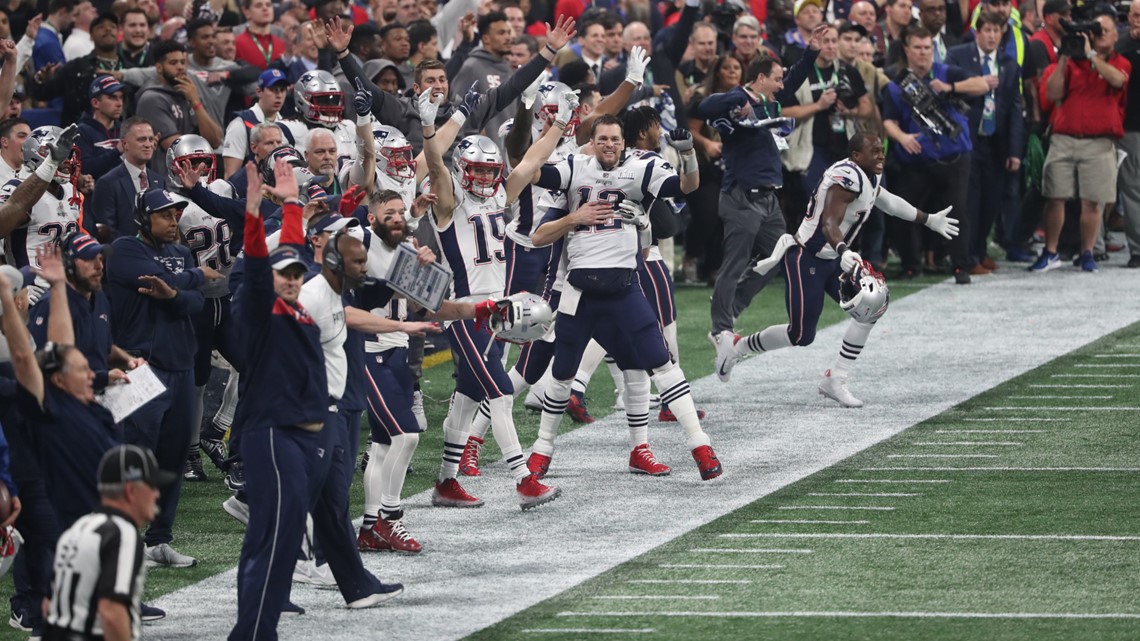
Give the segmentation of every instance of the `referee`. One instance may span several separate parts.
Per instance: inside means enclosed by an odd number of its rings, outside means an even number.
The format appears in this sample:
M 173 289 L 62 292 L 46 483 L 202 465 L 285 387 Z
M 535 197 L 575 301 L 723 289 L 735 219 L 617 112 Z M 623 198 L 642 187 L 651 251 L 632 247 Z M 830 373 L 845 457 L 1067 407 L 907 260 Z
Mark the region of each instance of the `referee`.
M 55 558 L 51 600 L 47 614 L 47 628 L 43 637 L 45 641 L 80 641 L 89 640 L 128 641 L 140 638 L 140 603 L 145 575 L 143 568 L 144 543 L 138 529 L 156 517 L 159 487 L 175 481 L 176 474 L 160 469 L 153 453 L 148 449 L 132 445 L 120 445 L 108 451 L 100 461 L 97 478 L 102 505 L 92 513 L 79 519 L 60 538 Z
M 781 117 L 781 108 L 774 96 L 785 87 L 798 87 L 803 84 L 818 55 L 821 39 L 828 27 L 823 24 L 812 32 L 809 49 L 796 64 L 785 72 L 777 59 L 761 54 L 747 68 L 748 84 L 705 98 L 698 107 L 698 114 L 721 132 L 725 168 L 718 210 L 724 226 L 724 256 L 712 297 L 710 338 L 718 340 L 723 332 L 732 332 L 735 320 L 774 275 L 775 270 L 762 277 L 747 268 L 750 262 L 769 256 L 786 229 L 777 194 L 783 183 L 783 171 L 779 151 L 788 145 L 771 129 L 757 125 L 757 121 Z

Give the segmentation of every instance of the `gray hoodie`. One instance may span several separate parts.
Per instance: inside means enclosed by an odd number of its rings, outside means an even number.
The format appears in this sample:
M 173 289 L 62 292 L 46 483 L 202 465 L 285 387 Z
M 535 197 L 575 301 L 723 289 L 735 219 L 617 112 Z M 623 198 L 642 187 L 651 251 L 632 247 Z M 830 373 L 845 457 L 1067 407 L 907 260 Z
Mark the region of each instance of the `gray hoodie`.
M 465 95 L 474 85 L 476 90 L 485 95 L 494 89 L 504 84 L 511 75 L 509 63 L 504 59 L 485 49 L 479 48 L 471 52 L 459 72 L 450 83 L 452 103 L 461 103 Z M 486 122 L 482 124 L 484 134 L 497 143 L 500 143 L 498 132 L 501 125 L 514 116 L 517 106 L 513 99 L 505 108 L 494 115 Z M 474 132 L 464 131 L 465 135 Z

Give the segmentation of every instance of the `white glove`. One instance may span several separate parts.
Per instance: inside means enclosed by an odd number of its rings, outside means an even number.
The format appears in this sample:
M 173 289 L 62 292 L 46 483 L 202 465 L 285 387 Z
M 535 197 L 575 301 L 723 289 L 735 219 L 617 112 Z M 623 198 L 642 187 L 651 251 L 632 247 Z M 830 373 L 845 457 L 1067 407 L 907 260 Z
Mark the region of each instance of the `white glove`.
M 526 109 L 531 109 L 536 99 L 539 88 L 543 83 L 545 74 L 539 74 L 541 75 L 522 92 L 521 98 Z
M 440 107 L 443 101 L 443 93 L 439 94 L 438 98 L 433 99 L 433 89 L 427 88 L 419 96 L 417 100 L 419 114 L 422 126 L 426 127 L 435 125 L 436 118 Z
M 947 216 L 953 207 L 948 207 L 934 214 L 928 214 L 925 223 L 926 227 L 948 239 L 956 237 L 959 233 L 958 225 L 958 220 Z
M 694 139 L 690 130 L 683 128 L 677 128 L 667 133 L 666 138 L 668 144 L 682 154 L 692 151 L 694 148 Z
M 573 116 L 579 105 L 579 100 L 578 91 L 563 93 L 560 97 L 555 120 L 564 130 Z
M 627 70 L 625 81 L 630 83 L 639 88 L 644 82 L 645 71 L 651 59 L 643 48 L 639 46 L 633 46 L 630 51 L 629 57 L 626 64 Z
M 863 259 L 856 251 L 847 250 L 840 256 L 841 268 L 842 272 L 849 273 L 853 271 L 855 267 L 862 263 Z
M 643 230 L 649 227 L 650 223 L 648 214 L 641 205 L 641 204 L 631 200 L 623 200 L 618 205 L 617 212 L 621 217 L 624 223 L 633 225 L 639 230 Z

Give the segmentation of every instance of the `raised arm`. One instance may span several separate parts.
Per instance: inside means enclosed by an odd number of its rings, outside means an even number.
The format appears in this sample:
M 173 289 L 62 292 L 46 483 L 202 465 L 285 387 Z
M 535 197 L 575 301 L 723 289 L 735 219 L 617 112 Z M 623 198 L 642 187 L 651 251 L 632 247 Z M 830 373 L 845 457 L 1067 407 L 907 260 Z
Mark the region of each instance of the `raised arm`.
M 75 345 L 75 336 L 68 301 L 66 278 L 58 245 L 46 244 L 36 248 L 36 259 L 40 266 L 39 275 L 50 284 L 50 308 L 48 323 L 47 339 L 54 343 L 64 345 Z
M 379 122 L 395 126 L 405 121 L 409 107 L 397 98 L 380 89 L 366 77 L 359 63 L 348 51 L 348 45 L 354 28 L 351 21 L 342 20 L 340 16 L 335 16 L 325 24 L 325 32 L 330 46 L 334 48 L 338 60 L 347 80 L 355 86 L 358 80 L 363 83 L 365 90 L 372 94 L 372 113 Z
M 512 166 L 517 166 L 525 155 L 528 147 L 531 142 L 533 115 L 531 109 L 533 102 L 529 106 L 525 100 L 520 100 L 510 131 L 503 141 L 505 150 Z
M 521 162 L 509 175 L 506 182 L 507 204 L 513 203 L 525 187 L 537 181 L 540 167 L 547 161 L 557 146 L 568 123 L 578 106 L 578 94 L 566 92 L 560 97 L 558 109 L 555 120 L 536 144 L 531 147 Z
M 59 138 L 50 146 L 48 155 L 40 164 L 33 174 L 24 179 L 0 208 L 0 238 L 7 237 L 17 227 L 25 222 L 33 205 L 40 200 L 52 181 L 59 165 L 70 155 L 73 144 L 78 133 L 78 125 L 73 123 L 61 132 Z
M 589 141 L 593 121 L 603 115 L 616 115 L 625 108 L 633 96 L 634 92 L 643 84 L 645 71 L 651 59 L 641 46 L 633 46 L 626 64 L 626 78 L 611 94 L 602 99 L 591 113 L 586 118 L 582 120 L 575 134 L 576 140 L 581 146 Z
M 356 146 L 357 156 L 354 168 L 350 170 L 350 175 L 358 166 L 361 174 L 358 178 L 358 184 L 362 185 L 366 192 L 370 191 L 375 181 L 375 168 L 376 164 L 375 149 L 375 139 L 372 133 L 372 112 L 373 96 L 364 85 L 362 79 L 357 78 L 354 83 L 356 90 L 353 98 L 353 102 L 356 113 L 356 131 L 357 139 Z
M 674 25 L 672 33 L 668 41 L 661 47 L 674 68 L 680 65 L 688 46 L 688 39 L 697 20 L 700 6 L 699 0 L 685 0 L 685 4 L 678 22 Z
M 424 138 L 423 154 L 425 158 L 428 172 L 431 182 L 431 190 L 438 198 L 433 210 L 438 227 L 444 227 L 449 224 L 456 202 L 451 179 L 444 162 L 434 123 L 439 107 L 446 98 L 442 93 L 432 97 L 432 89 L 428 88 L 419 97 L 419 109 Z
M 0 317 L 0 326 L 6 339 L 17 381 L 42 404 L 44 395 L 43 376 L 37 363 L 30 335 L 18 312 L 12 291 L 12 284 L 8 279 L 4 272 L 0 272 L 0 307 L 4 313 Z
M 8 39 L 0 40 L 0 57 L 3 61 L 3 66 L 0 70 L 0 105 L 9 105 L 15 89 L 16 75 L 18 71 L 17 66 L 17 53 L 15 43 Z

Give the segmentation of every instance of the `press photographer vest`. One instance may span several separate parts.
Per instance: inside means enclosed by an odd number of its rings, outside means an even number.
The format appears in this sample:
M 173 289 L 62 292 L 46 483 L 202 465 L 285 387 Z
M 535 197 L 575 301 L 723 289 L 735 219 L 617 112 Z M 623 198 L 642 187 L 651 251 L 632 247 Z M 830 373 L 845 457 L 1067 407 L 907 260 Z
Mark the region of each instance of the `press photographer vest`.
M 960 125 L 961 131 L 959 135 L 953 138 L 943 135 L 934 136 L 922 128 L 914 117 L 911 107 L 902 96 L 900 86 L 894 81 L 887 87 L 888 96 L 898 108 L 901 114 L 900 128 L 906 133 L 921 134 L 922 152 L 917 156 L 908 152 L 900 145 L 890 145 L 890 153 L 906 164 L 928 161 L 943 161 L 951 159 L 955 156 L 971 152 L 972 147 L 967 116 L 946 104 L 940 106 L 943 113 Z M 949 84 L 948 75 L 948 66 L 941 63 L 935 63 L 931 72 L 923 79 L 927 84 L 935 78 Z

